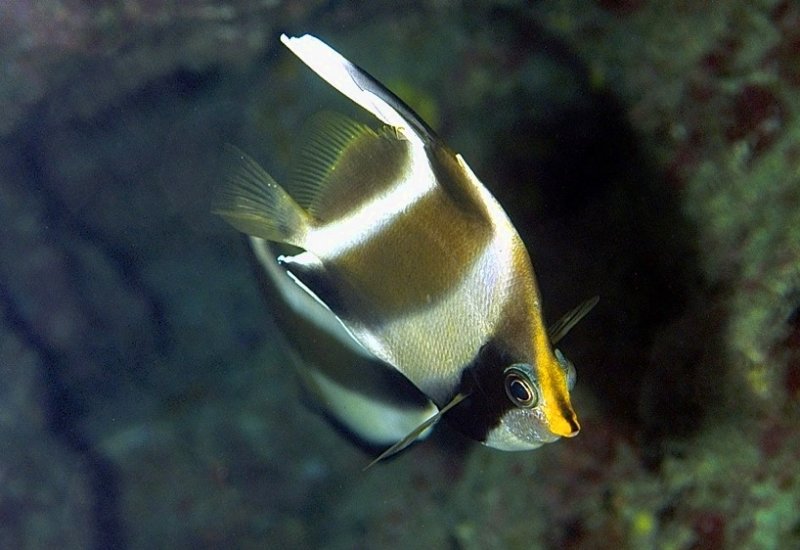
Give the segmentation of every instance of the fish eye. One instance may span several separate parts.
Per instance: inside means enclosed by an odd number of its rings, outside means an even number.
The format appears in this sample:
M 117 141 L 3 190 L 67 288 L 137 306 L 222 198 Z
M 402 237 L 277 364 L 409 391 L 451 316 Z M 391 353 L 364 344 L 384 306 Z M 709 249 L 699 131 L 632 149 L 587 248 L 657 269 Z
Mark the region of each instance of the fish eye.
M 533 408 L 538 402 L 538 395 L 528 376 L 523 370 L 513 365 L 506 370 L 505 377 L 505 390 L 510 400 L 517 406 L 523 408 Z

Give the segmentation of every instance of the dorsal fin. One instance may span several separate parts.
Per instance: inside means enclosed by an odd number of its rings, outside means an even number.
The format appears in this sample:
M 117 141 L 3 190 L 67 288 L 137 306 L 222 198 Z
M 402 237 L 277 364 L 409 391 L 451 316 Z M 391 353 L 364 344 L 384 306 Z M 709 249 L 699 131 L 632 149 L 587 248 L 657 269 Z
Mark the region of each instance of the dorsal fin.
M 284 34 L 280 40 L 302 61 L 327 82 L 351 100 L 374 115 L 385 124 L 401 129 L 408 129 L 424 143 L 438 140 L 433 130 L 400 99 L 365 71 L 348 60 L 316 37 L 309 35 L 290 37 Z
M 338 113 L 324 112 L 313 117 L 305 133 L 305 140 L 295 159 L 288 190 L 292 197 L 319 222 L 328 222 L 340 217 L 353 208 L 363 204 L 374 195 L 385 191 L 399 179 L 407 168 L 410 150 L 408 142 L 398 137 L 392 128 L 385 127 L 378 131 Z

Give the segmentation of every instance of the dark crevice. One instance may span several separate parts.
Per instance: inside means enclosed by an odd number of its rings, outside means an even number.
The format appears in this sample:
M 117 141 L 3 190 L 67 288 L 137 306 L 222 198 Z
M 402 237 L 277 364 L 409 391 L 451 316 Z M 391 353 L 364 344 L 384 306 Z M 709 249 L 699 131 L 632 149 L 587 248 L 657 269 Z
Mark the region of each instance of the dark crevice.
M 107 259 L 122 283 L 134 294 L 143 298 L 154 329 L 150 333 L 154 339 L 155 351 L 162 355 L 166 355 L 170 349 L 173 339 L 173 332 L 165 313 L 165 308 L 159 296 L 145 282 L 135 258 L 132 254 L 72 214 L 57 194 L 48 189 L 48 174 L 40 161 L 42 148 L 36 136 L 22 151 L 22 159 L 27 181 L 36 192 L 37 199 L 44 209 L 44 218 L 56 226 L 57 231 L 77 236 L 98 250 Z M 60 247 L 67 258 L 73 260 L 73 265 L 77 264 L 75 253 L 66 248 Z
M 64 374 L 68 369 L 68 359 L 49 347 L 34 328 L 29 324 L 21 313 L 5 283 L 0 280 L 0 301 L 4 324 L 37 353 L 41 364 L 44 395 L 44 404 L 48 429 L 63 446 L 80 456 L 93 499 L 92 512 L 95 527 L 92 537 L 93 548 L 100 550 L 110 548 L 121 549 L 127 546 L 122 522 L 120 480 L 114 464 L 93 447 L 90 441 L 79 429 L 79 422 L 84 412 L 80 403 L 71 393 Z
M 586 67 L 568 47 L 519 10 L 497 8 L 479 20 L 481 25 L 514 30 L 503 37 L 523 59 L 538 54 L 558 63 L 579 91 L 571 102 L 548 106 L 521 83 L 509 96 L 498 99 L 497 110 L 517 113 L 517 118 L 495 136 L 490 173 L 494 179 L 493 189 L 531 249 L 546 308 L 553 308 L 552 319 L 592 294 L 600 294 L 600 304 L 564 344 L 567 353 L 578 348 L 584 357 L 577 363 L 579 386 L 592 392 L 607 414 L 629 424 L 641 436 L 642 452 L 659 460 L 666 441 L 695 433 L 714 398 L 705 390 L 703 373 L 719 350 L 719 327 L 710 315 L 703 316 L 692 296 L 708 296 L 713 291 L 703 287 L 694 230 L 683 217 L 678 196 L 648 152 L 645 142 L 626 121 L 626 107 L 608 90 L 591 85 Z

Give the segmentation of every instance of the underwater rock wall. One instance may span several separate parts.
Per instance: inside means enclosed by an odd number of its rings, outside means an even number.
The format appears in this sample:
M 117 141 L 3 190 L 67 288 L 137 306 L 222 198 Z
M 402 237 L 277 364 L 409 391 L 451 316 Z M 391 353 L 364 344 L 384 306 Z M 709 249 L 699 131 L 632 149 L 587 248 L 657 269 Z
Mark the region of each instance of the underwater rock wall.
M 7 135 L 28 117 L 50 117 L 62 120 L 93 116 L 124 99 L 126 95 L 153 80 L 176 71 L 201 72 L 220 64 L 247 64 L 263 51 L 266 40 L 275 34 L 277 26 L 312 13 L 320 2 L 304 2 L 289 6 L 270 0 L 242 0 L 222 3 L 208 0 L 191 0 L 178 2 L 142 1 L 121 2 L 68 0 L 60 2 L 37 2 L 11 1 L 0 4 L 0 56 L 3 74 L 0 87 L 0 136 Z
M 0 438 L 6 451 L 0 460 L 0 547 L 128 547 L 313 546 L 336 548 L 426 545 L 462 548 L 570 547 L 645 547 L 700 548 L 798 546 L 798 399 L 800 395 L 800 76 L 800 8 L 793 2 L 582 1 L 469 3 L 416 2 L 399 11 L 393 3 L 243 2 L 5 2 L 0 9 L 0 124 L 0 221 L 0 370 Z M 367 459 L 307 407 L 290 371 L 291 358 L 265 312 L 241 241 L 208 212 L 210 194 L 224 175 L 223 145 L 232 142 L 271 166 L 287 166 L 304 117 L 323 108 L 342 108 L 343 103 L 277 45 L 280 31 L 318 33 L 399 93 L 461 153 L 503 203 L 531 249 L 550 321 L 583 299 L 599 293 L 601 304 L 562 344 L 579 371 L 575 405 L 584 429 L 578 437 L 528 453 L 501 453 L 471 444 L 445 431 L 396 459 L 362 474 Z
M 8 327 L 8 320 L 16 314 L 4 306 L 0 310 L 4 322 L 0 338 L 0 375 L 3 381 L 0 391 L 0 438 L 4 449 L 0 461 L 0 546 L 7 548 L 43 548 L 57 546 L 76 548 L 89 546 L 94 528 L 91 466 L 77 452 L 65 445 L 48 420 L 48 380 L 43 376 L 46 359 L 39 356 L 34 347 Z
M 705 6 L 679 2 L 649 3 L 608 2 L 603 9 L 577 14 L 572 2 L 560 2 L 560 9 L 544 14 L 554 30 L 580 51 L 598 85 L 609 88 L 626 103 L 628 120 L 645 141 L 665 171 L 666 183 L 682 199 L 682 210 L 697 230 L 700 267 L 705 284 L 714 289 L 709 302 L 697 307 L 724 310 L 722 336 L 730 386 L 724 391 L 735 393 L 738 400 L 772 408 L 797 391 L 786 380 L 797 376 L 787 371 L 787 343 L 796 327 L 800 273 L 800 236 L 796 230 L 800 220 L 798 138 L 798 80 L 800 7 L 787 1 L 729 2 Z M 582 38 L 590 34 L 594 37 L 591 45 Z

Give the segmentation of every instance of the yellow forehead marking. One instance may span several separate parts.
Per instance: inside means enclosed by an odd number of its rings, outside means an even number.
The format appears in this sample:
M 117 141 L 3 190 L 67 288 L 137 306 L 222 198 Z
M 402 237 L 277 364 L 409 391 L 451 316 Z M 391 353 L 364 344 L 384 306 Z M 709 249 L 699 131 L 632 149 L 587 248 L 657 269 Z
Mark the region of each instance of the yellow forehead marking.
M 543 410 L 548 422 L 550 431 L 556 435 L 563 437 L 572 437 L 578 433 L 579 427 L 576 414 L 572 408 L 566 382 L 566 375 L 553 354 L 544 326 L 540 323 L 535 329 L 534 336 L 534 344 L 536 372 L 544 403 Z

